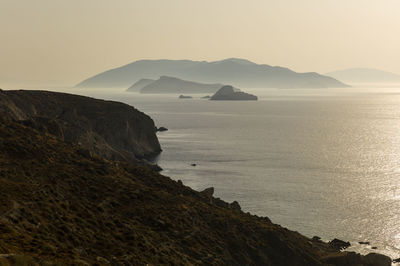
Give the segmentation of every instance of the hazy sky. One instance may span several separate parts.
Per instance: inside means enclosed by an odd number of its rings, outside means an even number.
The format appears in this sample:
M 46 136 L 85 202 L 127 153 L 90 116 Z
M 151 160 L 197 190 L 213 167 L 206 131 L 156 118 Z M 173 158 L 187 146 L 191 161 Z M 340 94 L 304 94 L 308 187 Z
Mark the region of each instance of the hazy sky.
M 73 85 L 93 74 L 141 59 L 188 59 L 212 61 L 230 57 L 246 58 L 255 62 L 288 67 L 300 72 L 315 71 L 322 73 L 347 67 L 372 67 L 400 73 L 400 0 L 200 0 L 8 0 L 0 0 L 0 81 L 19 80 L 23 83 Z

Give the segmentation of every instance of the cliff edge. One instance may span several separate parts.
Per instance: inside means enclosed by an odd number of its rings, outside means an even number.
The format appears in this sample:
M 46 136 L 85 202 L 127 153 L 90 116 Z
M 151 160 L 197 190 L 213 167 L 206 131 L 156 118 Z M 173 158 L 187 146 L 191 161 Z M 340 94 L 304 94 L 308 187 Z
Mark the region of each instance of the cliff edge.
M 124 159 L 129 161 L 137 159 L 149 158 L 159 153 L 161 149 L 157 136 L 153 120 L 145 114 L 126 104 L 110 101 L 100 100 L 82 96 L 44 91 L 0 91 L 0 113 L 2 117 L 19 121 L 23 121 L 25 125 L 32 127 L 40 131 L 55 135 L 59 140 L 79 145 L 88 151 L 96 153 L 108 159 Z
M 258 217 L 241 211 L 238 202 L 227 203 L 213 196 L 213 189 L 197 192 L 167 177 L 140 166 L 122 161 L 113 162 L 97 156 L 88 156 L 76 148 L 49 134 L 45 134 L 22 123 L 0 118 L 0 265 L 233 265 L 302 266 L 325 265 L 390 266 L 390 258 L 375 253 L 364 256 L 350 252 L 340 252 L 336 247 L 315 239 L 311 239 L 272 223 L 267 217 Z

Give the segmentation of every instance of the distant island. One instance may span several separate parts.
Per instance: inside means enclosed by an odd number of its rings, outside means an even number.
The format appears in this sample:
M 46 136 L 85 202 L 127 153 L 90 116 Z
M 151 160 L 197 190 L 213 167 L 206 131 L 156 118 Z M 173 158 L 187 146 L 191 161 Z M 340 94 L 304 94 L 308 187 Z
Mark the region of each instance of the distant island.
M 214 93 L 224 85 L 220 84 L 207 84 L 189 81 L 167 76 L 161 76 L 158 80 L 142 79 L 135 83 L 134 85 L 127 89 L 127 91 L 140 91 L 140 93 L 149 94 L 162 94 L 177 93 L 175 94 L 192 93 L 196 94 L 199 93 Z
M 191 96 L 181 95 L 177 98 L 182 99 L 191 99 L 194 97 Z
M 148 85 L 156 81 L 152 79 L 140 79 L 127 89 L 127 91 L 139 91 Z
M 234 90 L 235 89 L 231 86 L 227 85 L 228 86 L 224 86 L 217 91 L 210 99 L 211 100 L 236 100 L 234 101 L 243 100 L 257 100 L 258 98 L 257 96 L 243 92 Z
M 331 76 L 344 82 L 351 83 L 400 83 L 400 75 L 389 72 L 376 69 L 366 68 L 352 68 L 348 69 L 340 70 L 327 73 L 327 75 Z
M 247 60 L 241 59 L 232 58 L 223 60 L 211 62 L 201 61 L 179 60 L 140 60 L 121 67 L 109 70 L 96 75 L 85 80 L 75 86 L 79 88 L 128 88 L 135 91 L 148 81 L 137 84 L 134 88 L 130 88 L 134 84 L 144 78 L 152 80 L 158 79 L 161 76 L 167 76 L 190 81 L 209 84 L 230 84 L 235 87 L 260 88 L 342 88 L 349 86 L 331 77 L 318 74 L 314 72 L 304 73 L 298 73 L 286 68 L 261 64 L 257 64 Z

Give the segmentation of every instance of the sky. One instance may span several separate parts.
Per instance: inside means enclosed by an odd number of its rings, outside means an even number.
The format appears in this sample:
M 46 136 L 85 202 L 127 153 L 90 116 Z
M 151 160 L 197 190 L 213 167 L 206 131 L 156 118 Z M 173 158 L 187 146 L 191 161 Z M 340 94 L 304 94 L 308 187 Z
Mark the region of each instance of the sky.
M 232 57 L 243 58 L 259 63 L 288 67 L 297 72 L 315 71 L 321 73 L 352 67 L 365 67 L 376 68 L 400 74 L 400 0 L 196 0 L 0 0 L 0 84 L 47 85 L 71 86 L 97 73 L 142 59 L 187 59 L 213 61 Z

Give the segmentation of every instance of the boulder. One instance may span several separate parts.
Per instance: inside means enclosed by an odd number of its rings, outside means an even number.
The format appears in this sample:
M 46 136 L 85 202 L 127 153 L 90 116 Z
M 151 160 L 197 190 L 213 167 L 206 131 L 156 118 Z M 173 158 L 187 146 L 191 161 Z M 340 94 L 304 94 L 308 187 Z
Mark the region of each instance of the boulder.
M 321 261 L 329 265 L 342 266 L 363 266 L 362 261 L 362 257 L 361 255 L 354 252 L 339 252 L 327 256 L 322 258 Z
M 311 240 L 315 242 L 321 242 L 321 238 L 318 236 L 313 236 Z
M 345 249 L 350 246 L 352 245 L 348 242 L 344 242 L 346 241 L 341 240 L 334 238 L 336 239 L 334 239 L 328 243 L 330 244 L 329 245 L 333 248 L 337 250 L 341 250 Z
M 361 256 L 361 255 L 354 252 L 340 252 L 327 256 L 322 259 L 322 262 L 326 263 L 330 265 L 341 266 L 391 266 L 392 261 L 390 257 L 380 254 L 375 253 L 371 253 L 365 256 Z
M 237 201 L 232 201 L 234 202 L 230 203 L 230 208 L 234 210 L 239 210 L 240 212 L 241 208 L 241 207 Z
M 380 254 L 374 253 L 370 253 L 363 257 L 364 265 L 369 266 L 390 266 L 392 262 L 391 258 L 387 256 Z
M 214 192 L 214 187 L 210 187 L 208 188 L 207 188 L 200 192 L 200 193 L 208 198 L 211 198 L 213 196 Z
M 160 127 L 155 129 L 157 130 L 155 131 L 159 132 L 168 131 L 168 129 L 164 127 Z

